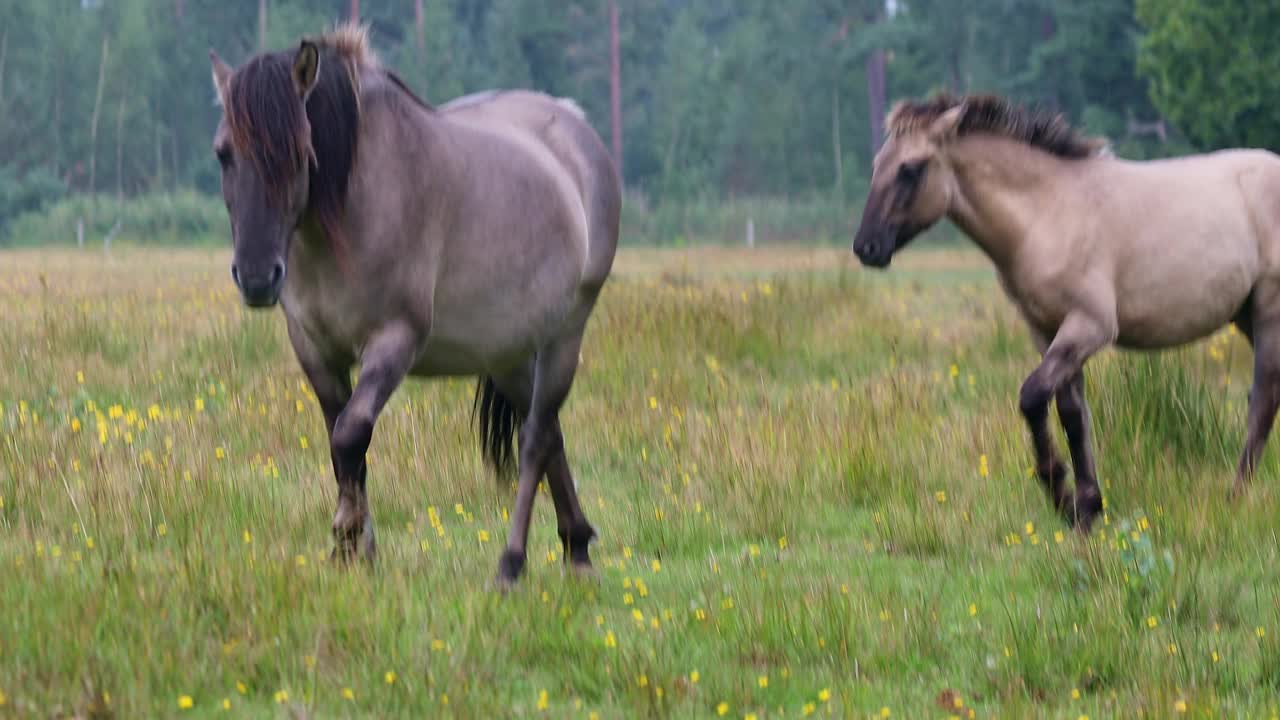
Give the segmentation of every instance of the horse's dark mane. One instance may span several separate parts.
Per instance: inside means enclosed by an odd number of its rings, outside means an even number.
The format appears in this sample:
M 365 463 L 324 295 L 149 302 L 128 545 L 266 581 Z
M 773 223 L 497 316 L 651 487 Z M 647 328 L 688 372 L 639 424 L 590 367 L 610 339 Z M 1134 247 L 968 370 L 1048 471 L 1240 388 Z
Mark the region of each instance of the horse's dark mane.
M 893 138 L 928 129 L 932 123 L 949 110 L 963 105 L 964 109 L 958 130 L 959 135 L 978 133 L 990 133 L 1021 142 L 1059 157 L 1074 159 L 1096 156 L 1106 145 L 1105 140 L 1085 136 L 1068 122 L 1062 114 L 1019 106 L 1004 98 L 988 95 L 959 96 L 943 93 L 923 101 L 902 101 L 893 107 L 886 122 L 887 133 Z
M 234 74 L 229 84 L 225 110 L 232 140 L 238 151 L 253 162 L 264 180 L 270 202 L 282 207 L 287 200 L 294 179 L 313 158 L 308 152 L 306 129 L 310 125 L 310 148 L 315 160 L 309 171 L 309 200 L 307 209 L 338 252 L 344 247 L 343 220 L 349 182 L 356 160 L 360 113 L 358 74 L 361 67 L 378 67 L 376 59 L 367 48 L 364 30 L 350 25 L 315 40 L 320 49 L 320 66 L 316 84 L 307 99 L 304 118 L 301 105 L 296 102 L 292 75 L 293 51 L 269 53 L 254 57 Z
M 424 100 L 408 87 L 406 83 L 394 71 L 385 71 L 386 76 L 396 88 L 421 108 L 434 113 L 437 109 L 431 104 Z

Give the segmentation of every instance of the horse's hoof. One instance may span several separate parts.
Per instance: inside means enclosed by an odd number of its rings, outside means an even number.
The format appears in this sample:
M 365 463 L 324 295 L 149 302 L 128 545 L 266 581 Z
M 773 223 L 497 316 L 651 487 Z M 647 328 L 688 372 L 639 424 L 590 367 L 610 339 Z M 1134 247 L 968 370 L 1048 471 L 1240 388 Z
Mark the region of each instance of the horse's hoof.
M 1239 502 L 1243 500 L 1247 491 L 1247 484 L 1237 479 L 1233 484 L 1228 494 L 1228 500 L 1232 502 Z
M 508 549 L 504 551 L 500 559 L 498 571 L 495 581 L 495 586 L 499 592 L 504 593 L 514 588 L 522 573 L 525 562 L 525 554 Z
M 589 548 L 591 543 L 596 540 L 597 534 L 592 526 L 586 522 L 567 531 L 560 531 L 564 561 L 574 570 L 575 574 L 594 574 L 589 554 Z
M 572 576 L 581 580 L 590 581 L 598 581 L 599 577 L 599 573 L 589 559 L 580 560 L 574 559 L 566 564 Z
M 1089 516 L 1078 515 L 1072 523 L 1072 527 L 1076 532 L 1082 536 L 1090 536 L 1094 518 Z
M 377 551 L 376 537 L 371 518 L 366 517 L 362 527 L 358 528 L 345 528 L 333 527 L 335 546 L 329 558 L 336 564 L 346 566 L 357 560 L 372 565 L 376 559 Z
M 1103 505 L 1101 494 L 1094 488 L 1086 488 L 1082 491 L 1078 490 L 1075 495 L 1072 511 L 1073 517 L 1070 519 L 1074 528 L 1083 535 L 1089 535 L 1093 524 L 1102 511 Z

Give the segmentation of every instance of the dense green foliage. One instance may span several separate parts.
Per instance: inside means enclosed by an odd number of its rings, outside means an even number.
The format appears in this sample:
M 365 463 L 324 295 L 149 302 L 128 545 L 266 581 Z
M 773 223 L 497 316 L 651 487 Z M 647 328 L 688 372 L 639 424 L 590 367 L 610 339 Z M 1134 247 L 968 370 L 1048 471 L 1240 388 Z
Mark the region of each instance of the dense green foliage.
M 1152 78 L 1152 95 L 1159 108 L 1200 146 L 1211 148 L 1238 146 L 1280 148 L 1280 59 L 1280 6 L 1275 3 L 1230 2 L 1207 2 L 1200 0 L 1137 0 L 1137 15 L 1150 30 L 1141 44 L 1139 67 Z
M 693 208 L 746 197 L 822 199 L 827 217 L 846 216 L 861 200 L 883 113 L 894 99 L 941 90 L 990 91 L 1059 109 L 1090 130 L 1113 139 L 1121 156 L 1152 156 L 1187 150 L 1181 130 L 1199 145 L 1266 144 L 1276 133 L 1272 102 L 1276 45 L 1268 41 L 1280 12 L 1267 5 L 1176 0 L 1014 0 L 627 0 L 619 3 L 624 169 L 633 196 L 677 219 Z M 217 169 L 208 145 L 216 118 L 206 50 L 211 47 L 236 64 L 261 47 L 281 48 L 350 15 L 351 0 L 57 0 L 0 0 L 0 238 L 15 214 L 40 208 L 68 192 L 122 196 L 187 189 L 215 193 Z M 376 48 L 415 90 L 434 102 L 490 87 L 527 86 L 579 99 L 606 140 L 611 140 L 608 0 L 386 0 L 362 3 L 360 20 L 370 24 Z M 830 236 L 846 232 L 849 220 L 802 229 Z M 663 235 L 666 243 L 703 223 L 696 218 Z M 1150 97 L 1174 126 L 1166 128 Z

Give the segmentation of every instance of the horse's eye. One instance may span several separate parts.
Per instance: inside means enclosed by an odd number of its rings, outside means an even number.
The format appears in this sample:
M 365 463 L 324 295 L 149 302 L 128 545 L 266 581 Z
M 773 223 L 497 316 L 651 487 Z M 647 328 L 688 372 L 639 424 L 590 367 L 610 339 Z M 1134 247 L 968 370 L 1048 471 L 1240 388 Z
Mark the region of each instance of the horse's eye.
M 899 181 L 908 184 L 914 184 L 918 182 L 924 174 L 927 167 L 927 160 L 921 160 L 913 162 L 905 163 L 899 166 L 898 177 Z
M 229 168 L 232 163 L 232 154 L 229 147 L 221 147 L 216 150 L 217 158 L 220 164 L 224 169 Z

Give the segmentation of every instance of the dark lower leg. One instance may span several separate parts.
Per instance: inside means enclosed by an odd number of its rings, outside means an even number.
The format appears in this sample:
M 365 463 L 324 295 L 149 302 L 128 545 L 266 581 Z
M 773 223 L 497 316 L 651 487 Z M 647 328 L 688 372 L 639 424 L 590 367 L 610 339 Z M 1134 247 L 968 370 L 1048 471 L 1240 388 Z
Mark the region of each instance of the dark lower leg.
M 1074 503 L 1072 493 L 1066 483 L 1067 469 L 1060 459 L 1054 445 L 1048 422 L 1049 406 L 1052 391 L 1046 391 L 1035 384 L 1038 378 L 1035 373 L 1024 383 L 1020 396 L 1020 408 L 1029 428 L 1035 455 L 1035 473 L 1058 512 L 1066 516 Z
M 1280 379 L 1267 374 L 1260 373 L 1255 370 L 1255 381 L 1250 396 L 1245 447 L 1240 460 L 1232 493 L 1239 496 L 1253 476 L 1272 427 L 1280 404 Z
M 1058 391 L 1056 397 L 1058 414 L 1068 440 L 1070 454 L 1075 473 L 1075 486 L 1074 502 L 1065 512 L 1067 520 L 1086 533 L 1102 509 L 1102 495 L 1097 482 L 1095 464 L 1091 443 L 1089 414 L 1085 394 L 1085 383 L 1083 373 L 1079 373 L 1066 385 Z
M 538 482 L 545 472 L 546 460 L 546 434 L 530 418 L 521 429 L 520 440 L 519 476 L 516 499 L 511 519 L 511 525 L 506 547 L 500 559 L 498 581 L 504 587 L 514 583 L 522 573 L 526 558 L 526 547 L 532 512 Z
M 375 423 L 384 406 L 411 366 L 418 345 L 416 335 L 406 327 L 391 327 L 371 339 L 363 353 L 359 382 L 346 405 L 333 423 L 330 438 L 331 455 L 339 491 L 332 529 L 335 540 L 334 558 L 345 560 L 358 556 L 372 561 L 376 547 L 372 520 L 366 493 L 366 454 L 370 444 Z
M 557 423 L 556 439 L 547 467 L 546 475 L 549 488 L 557 509 L 558 531 L 563 547 L 566 562 L 580 568 L 590 568 L 589 543 L 597 536 L 581 508 L 567 460 Z
M 376 553 L 376 544 L 371 514 L 369 509 L 366 491 L 367 466 L 365 457 L 372 433 L 372 424 L 363 424 L 340 415 L 331 434 L 331 458 L 338 486 L 338 501 L 331 527 L 335 545 L 332 556 L 335 560 L 346 562 L 357 558 L 372 559 Z
M 538 481 L 552 469 L 552 462 L 563 456 L 563 444 L 558 425 L 558 413 L 571 387 L 578 360 L 580 336 L 550 345 L 540 350 L 534 360 L 533 387 L 529 412 L 521 427 L 520 438 L 519 479 L 516 504 L 507 545 L 500 563 L 498 580 L 501 585 L 510 585 L 519 577 L 526 555 L 526 545 L 533 502 Z M 571 482 L 566 465 L 555 467 L 556 475 L 548 480 L 554 495 L 565 491 L 564 480 Z M 557 506 L 573 495 L 571 490 L 557 499 Z M 558 515 L 563 528 L 565 513 L 558 507 Z M 572 508 L 566 505 L 563 509 L 571 512 Z
M 1240 495 L 1255 473 L 1280 405 L 1280 318 L 1273 317 L 1274 313 L 1258 313 L 1256 303 L 1250 302 L 1251 311 L 1248 315 L 1249 337 L 1254 349 L 1254 379 L 1249 398 L 1246 439 L 1233 487 L 1233 495 Z M 1276 296 L 1275 290 L 1270 290 L 1262 296 L 1270 301 Z M 1259 290 L 1255 289 L 1254 298 L 1258 297 Z
M 507 545 L 500 559 L 498 575 L 499 582 L 507 584 L 514 583 L 522 573 L 525 565 L 527 536 L 536 486 L 536 479 L 529 477 L 522 470 L 518 484 L 517 496 Z

